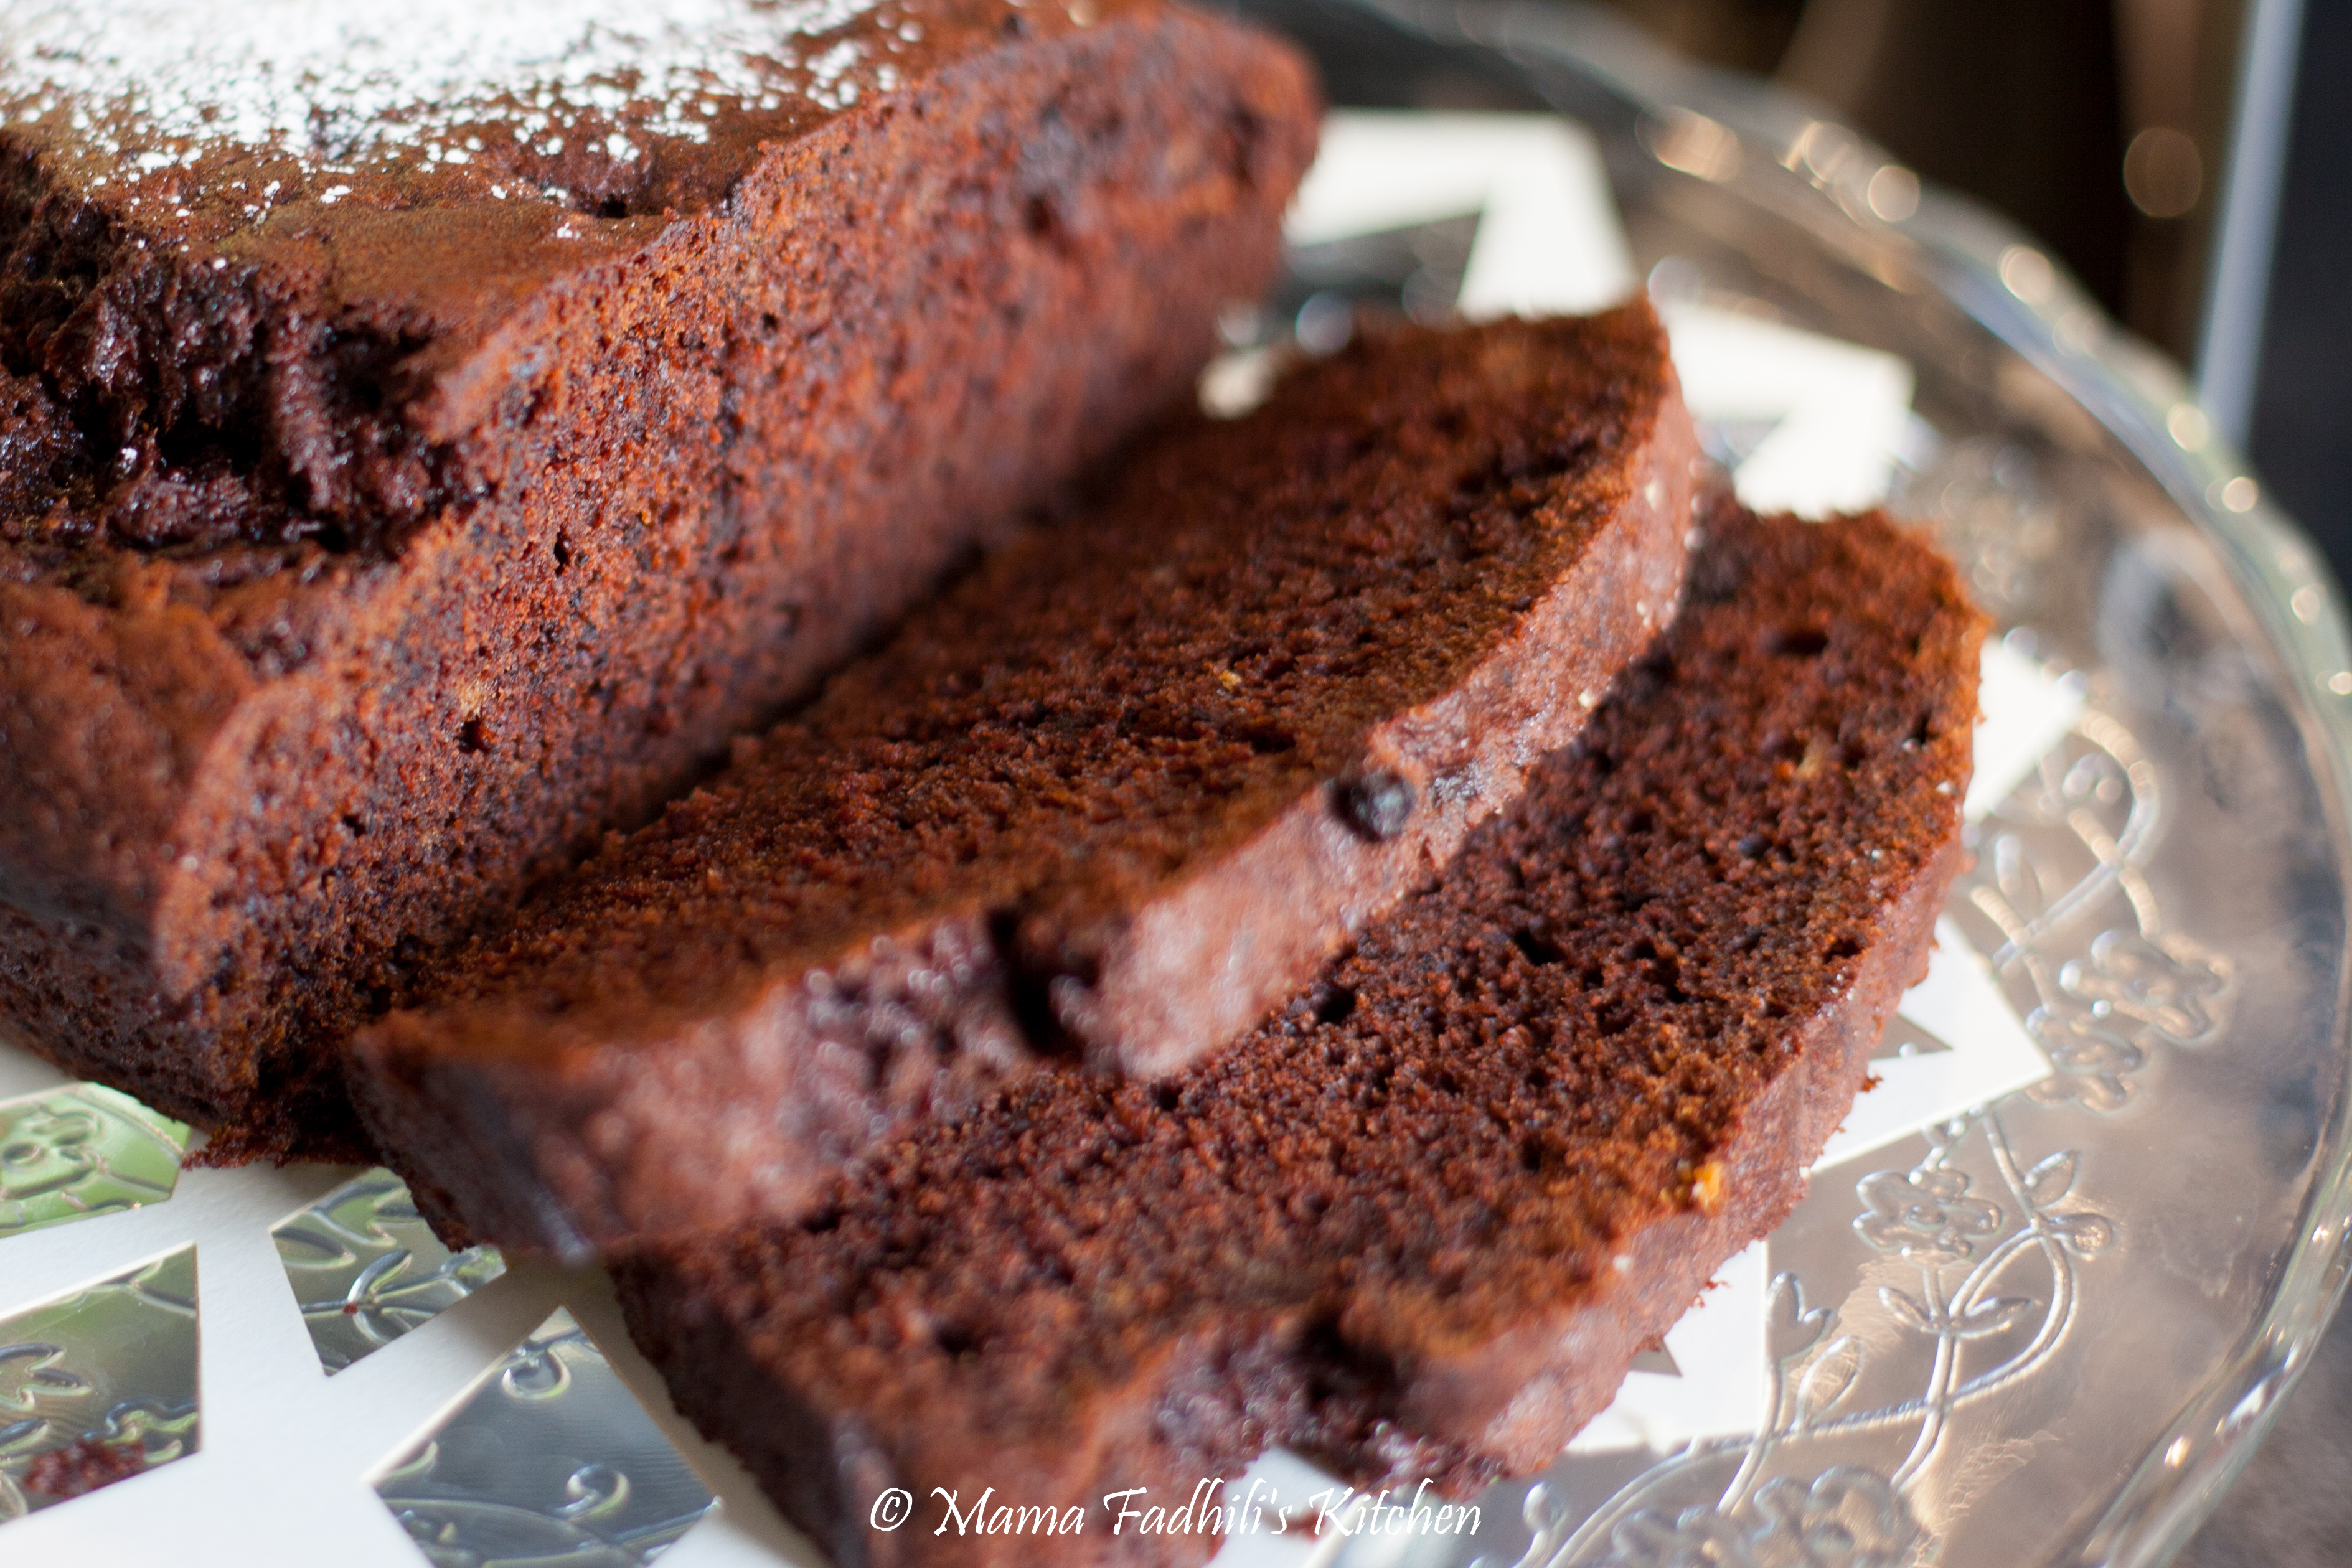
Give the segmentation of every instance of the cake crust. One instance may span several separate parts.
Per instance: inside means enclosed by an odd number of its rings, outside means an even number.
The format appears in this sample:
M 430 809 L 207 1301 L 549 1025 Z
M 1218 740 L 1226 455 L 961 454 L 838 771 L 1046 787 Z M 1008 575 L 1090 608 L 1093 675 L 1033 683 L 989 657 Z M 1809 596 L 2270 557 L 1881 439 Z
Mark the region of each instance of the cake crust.
M 690 1417 L 744 1458 L 769 1493 L 844 1564 L 1198 1561 L 1214 1542 L 1108 1540 L 1104 1494 L 1137 1485 L 1169 1501 L 1282 1444 L 1367 1487 L 1432 1480 L 1451 1492 L 1540 1468 L 1610 1397 L 1635 1351 L 1678 1318 L 1719 1261 L 1782 1218 L 1863 1079 L 1871 1045 L 1904 988 L 1924 972 L 1936 913 L 1957 867 L 1981 624 L 1944 559 L 1881 519 L 1759 521 L 1725 510 L 1709 524 L 1680 619 L 1570 749 L 1549 761 L 1517 808 L 1476 831 L 1441 881 L 1374 925 L 1284 1011 L 1221 1058 L 1160 1085 L 1108 1085 L 1067 1070 L 1037 1075 L 966 1117 L 919 1128 L 810 1218 L 633 1247 L 615 1270 L 634 1333 Z M 1086 1532 L 1050 1541 L 871 1531 L 866 1511 L 884 1488 L 1086 1506 Z
M 1670 614 L 1684 565 L 1696 453 L 1655 314 L 1641 304 L 1590 319 L 1437 331 L 1402 327 L 1295 373 L 1246 421 L 1186 420 L 1127 457 L 1102 498 L 997 555 L 661 821 L 602 853 L 466 958 L 440 1006 L 398 1013 L 355 1043 L 355 1092 L 380 1145 L 424 1198 L 499 1243 L 584 1251 L 626 1236 L 792 1211 L 900 1124 L 957 1111 L 997 1082 L 1061 1055 L 1110 1076 L 1160 1077 L 1238 1036 L 1519 790 L 1535 758 L 1574 735 L 1613 675 Z

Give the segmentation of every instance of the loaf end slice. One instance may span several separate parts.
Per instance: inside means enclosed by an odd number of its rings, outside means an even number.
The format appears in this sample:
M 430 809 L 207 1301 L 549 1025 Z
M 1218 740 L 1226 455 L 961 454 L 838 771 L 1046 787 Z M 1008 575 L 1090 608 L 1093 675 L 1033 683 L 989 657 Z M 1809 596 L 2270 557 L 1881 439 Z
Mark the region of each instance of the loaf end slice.
M 1364 1485 L 1433 1481 L 1454 1493 L 1543 1466 L 1612 1396 L 1635 1351 L 1677 1319 L 1720 1261 L 1781 1219 L 1863 1081 L 1869 1050 L 1903 989 L 1924 972 L 1936 913 L 1958 867 L 1981 624 L 1945 559 L 1883 518 L 1762 521 L 1726 509 L 1709 521 L 1680 618 L 1511 811 L 1477 830 L 1441 880 L 1379 921 L 1276 1016 L 1222 1057 L 1159 1084 L 1117 1084 L 1057 1067 L 892 1145 L 810 1216 L 634 1247 L 615 1265 L 632 1329 L 691 1418 L 741 1456 L 786 1511 L 847 1565 L 1195 1560 L 1199 1540 L 1109 1538 L 1106 1493 L 1139 1485 L 1172 1506 L 1202 1477 L 1232 1477 L 1268 1445 L 1287 1445 Z M 992 1485 L 1003 1499 L 1086 1508 L 1085 1532 L 1055 1541 L 933 1533 L 940 1486 L 969 1500 Z M 874 1531 L 866 1511 L 891 1486 L 926 1500 L 919 1530 Z

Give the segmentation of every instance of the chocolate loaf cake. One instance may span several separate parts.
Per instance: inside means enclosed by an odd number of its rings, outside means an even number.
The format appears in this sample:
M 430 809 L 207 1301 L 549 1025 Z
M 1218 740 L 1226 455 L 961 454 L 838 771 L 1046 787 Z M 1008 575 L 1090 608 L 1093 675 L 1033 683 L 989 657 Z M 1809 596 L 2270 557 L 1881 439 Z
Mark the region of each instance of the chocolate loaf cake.
M 388 11 L 352 0 L 15 0 L 0 12 L 0 1023 L 60 1064 L 215 1129 L 214 1155 L 352 1147 L 327 1048 L 405 997 L 436 956 L 615 825 L 641 821 L 748 725 L 767 720 L 1055 484 L 1191 385 L 1223 300 L 1256 297 L 1276 266 L 1280 213 L 1313 148 L 1316 95 L 1292 50 L 1246 27 L 1150 0 L 554 0 Z
M 1110 1533 L 1106 1493 L 1149 1487 L 1132 1506 L 1181 1504 L 1201 1477 L 1231 1477 L 1269 1444 L 1288 1445 L 1367 1486 L 1433 1479 L 1453 1491 L 1543 1466 L 1611 1396 L 1636 1350 L 1675 1321 L 1723 1259 L 1780 1221 L 1861 1083 L 1871 1047 L 1903 988 L 1924 971 L 1934 918 L 1958 863 L 1981 624 L 1944 559 L 1882 518 L 1761 521 L 1727 511 L 1710 521 L 1676 625 L 1625 677 L 1576 746 L 1547 761 L 1517 807 L 1477 830 L 1440 882 L 1401 904 L 1271 1020 L 1217 1059 L 1159 1084 L 1117 1083 L 1061 1065 L 1012 1086 L 969 1117 L 927 1123 L 803 1218 L 635 1246 L 615 1265 L 631 1327 L 688 1415 L 745 1458 L 767 1491 L 842 1564 L 1171 1563 L 1204 1559 L 1214 1539 Z M 1081 1534 L 942 1535 L 934 1486 L 1018 1505 L 1086 1508 Z M 868 1508 L 894 1485 L 919 1501 L 907 1529 L 870 1530 Z
M 1297 371 L 1247 420 L 1185 420 L 1130 454 L 1106 495 L 1000 553 L 661 821 L 610 846 L 453 966 L 436 1007 L 398 1012 L 354 1041 L 353 1093 L 379 1145 L 423 1201 L 479 1237 L 578 1254 L 624 1236 L 793 1211 L 841 1166 L 914 1116 L 952 1113 L 1000 1079 L 1057 1054 L 1138 1078 L 1167 1073 L 1254 1025 L 1361 925 L 1449 856 L 1471 825 L 1516 797 L 1534 759 L 1574 735 L 1610 681 L 1670 614 L 1685 563 L 1696 453 L 1655 314 L 1643 302 L 1595 318 L 1390 333 Z

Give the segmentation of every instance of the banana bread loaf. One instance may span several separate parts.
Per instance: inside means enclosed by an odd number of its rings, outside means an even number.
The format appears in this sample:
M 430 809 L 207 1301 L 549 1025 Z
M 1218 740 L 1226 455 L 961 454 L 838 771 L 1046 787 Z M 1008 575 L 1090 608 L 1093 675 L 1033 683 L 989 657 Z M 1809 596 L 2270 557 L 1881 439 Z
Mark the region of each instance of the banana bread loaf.
M 379 1145 L 425 1203 L 479 1237 L 577 1254 L 629 1235 L 793 1211 L 844 1165 L 914 1116 L 951 1113 L 1003 1076 L 1064 1053 L 1118 1075 L 1164 1075 L 1250 1028 L 1364 922 L 1445 861 L 1471 825 L 1516 797 L 1535 758 L 1566 741 L 1675 602 L 1690 527 L 1696 451 L 1655 314 L 1643 302 L 1600 317 L 1442 331 L 1402 328 L 1294 373 L 1245 421 L 1184 421 L 1130 455 L 1108 495 L 999 554 L 662 820 L 604 852 L 451 967 L 437 1005 L 396 1013 L 354 1042 L 353 1091 Z
M 1547 761 L 1517 807 L 1476 831 L 1439 883 L 1402 904 L 1271 1020 L 1215 1061 L 1158 1084 L 1116 1083 L 1064 1064 L 1029 1077 L 964 1117 L 929 1122 L 838 1186 L 812 1215 L 632 1247 L 615 1266 L 632 1330 L 689 1417 L 743 1458 L 769 1493 L 843 1565 L 1200 1562 L 1215 1540 L 1110 1534 L 1104 1494 L 1137 1486 L 1173 1508 L 1202 1477 L 1231 1477 L 1269 1444 L 1290 1446 L 1366 1487 L 1431 1479 L 1454 1491 L 1542 1467 L 1612 1396 L 1636 1349 L 1672 1325 L 1721 1260 L 1786 1216 L 1811 1159 L 1850 1107 L 1881 1025 L 1925 965 L 1935 915 L 1958 863 L 1981 624 L 1944 559 L 1877 517 L 1815 525 L 1727 514 L 1711 520 L 1679 620 L 1569 750 Z M 1019 1505 L 1087 1508 L 1080 1534 L 941 1535 L 934 1485 Z M 868 1510 L 887 1487 L 908 1489 L 918 1511 L 896 1534 L 870 1529 Z

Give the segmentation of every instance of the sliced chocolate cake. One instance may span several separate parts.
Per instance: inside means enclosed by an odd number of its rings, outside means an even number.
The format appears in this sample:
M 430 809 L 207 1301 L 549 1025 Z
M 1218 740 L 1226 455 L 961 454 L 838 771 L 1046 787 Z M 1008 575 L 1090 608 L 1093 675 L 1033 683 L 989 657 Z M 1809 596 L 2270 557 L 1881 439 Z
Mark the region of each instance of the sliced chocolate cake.
M 628 1235 L 794 1212 L 845 1166 L 918 1116 L 958 1114 L 1004 1078 L 1058 1056 L 1138 1079 L 1171 1072 L 1252 1027 L 1366 922 L 1447 860 L 1471 826 L 1516 798 L 1534 760 L 1577 733 L 1613 676 L 1670 616 L 1685 563 L 1696 453 L 1655 315 L 1643 303 L 1595 318 L 1443 331 L 1402 328 L 1297 371 L 1247 420 L 1185 420 L 1130 454 L 1099 499 L 1002 551 L 657 822 L 609 846 L 456 963 L 433 1006 L 397 1013 L 356 1042 L 352 1090 L 381 1147 L 425 1203 L 480 1237 L 576 1254 Z
M 1280 214 L 1313 149 L 1316 94 L 1295 52 L 1248 27 L 1152 0 L 548 0 L 386 7 L 356 0 L 13 0 L 0 10 L 0 1026 L 58 1061 L 215 1129 L 214 1155 L 354 1148 L 329 1048 L 407 995 L 438 954 L 617 825 L 641 821 L 747 726 L 766 722 L 1053 486 L 1192 385 L 1223 301 L 1257 297 L 1276 267 Z
M 615 1269 L 634 1332 L 691 1418 L 745 1458 L 764 1488 L 844 1565 L 1198 1562 L 1213 1539 L 1111 1535 L 1105 1494 L 1139 1486 L 1171 1508 L 1203 1477 L 1232 1476 L 1269 1444 L 1288 1445 L 1365 1485 L 1432 1479 L 1454 1491 L 1544 1465 L 1611 1396 L 1634 1352 L 1676 1320 L 1722 1260 L 1790 1211 L 1811 1159 L 1852 1104 L 1874 1041 L 1904 988 L 1924 972 L 1935 915 L 1958 864 L 1981 625 L 1946 560 L 1882 518 L 1761 521 L 1728 509 L 1709 522 L 1676 625 L 1622 681 L 1577 745 L 1546 761 L 1517 807 L 1477 830 L 1441 879 L 1378 921 L 1277 1015 L 1218 1059 L 1159 1083 L 1119 1082 L 1061 1063 L 888 1146 L 806 1216 L 631 1248 Z M 944 1534 L 934 1489 L 1087 1511 L 1081 1533 L 1045 1537 Z M 868 1508 L 891 1486 L 918 1500 L 908 1529 L 873 1531 Z

